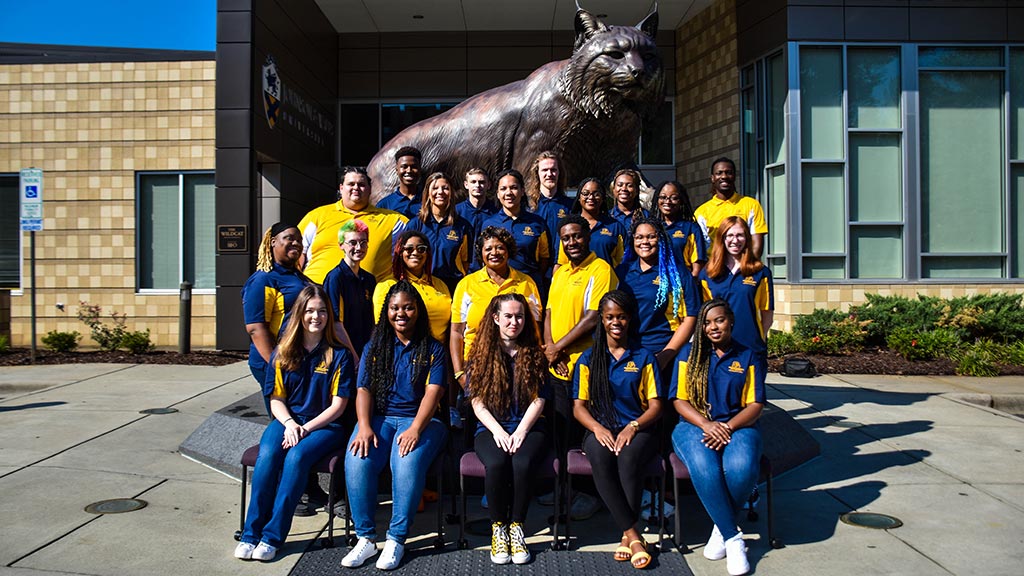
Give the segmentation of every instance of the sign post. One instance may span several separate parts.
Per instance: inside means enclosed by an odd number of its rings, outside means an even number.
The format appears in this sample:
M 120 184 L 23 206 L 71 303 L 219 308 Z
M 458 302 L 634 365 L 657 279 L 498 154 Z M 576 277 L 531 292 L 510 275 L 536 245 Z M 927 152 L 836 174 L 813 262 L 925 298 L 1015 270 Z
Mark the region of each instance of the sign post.
M 43 231 L 43 174 L 42 170 L 34 168 L 20 170 L 20 229 L 30 233 L 30 280 L 31 336 L 31 363 L 35 364 L 37 348 L 36 289 L 35 231 Z

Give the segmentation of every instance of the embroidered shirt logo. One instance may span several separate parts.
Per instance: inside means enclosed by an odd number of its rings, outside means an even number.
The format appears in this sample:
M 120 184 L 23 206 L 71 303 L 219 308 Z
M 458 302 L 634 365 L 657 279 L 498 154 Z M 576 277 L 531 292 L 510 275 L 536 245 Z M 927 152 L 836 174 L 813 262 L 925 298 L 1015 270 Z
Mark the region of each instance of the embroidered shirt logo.
M 757 282 L 755 281 L 753 277 L 747 276 L 745 276 L 743 282 L 744 285 L 756 286 Z
M 656 286 L 660 286 L 660 276 L 655 276 L 655 277 L 652 281 L 652 285 Z
M 728 368 L 729 372 L 736 373 L 742 373 L 744 372 L 743 368 L 737 360 L 734 360 Z
M 558 210 L 557 217 L 560 219 L 564 218 L 566 215 L 564 208 L 561 208 Z
M 608 229 L 606 228 L 602 228 L 600 232 L 601 235 L 610 236 L 612 236 L 612 232 Z
M 458 241 L 460 238 L 459 234 L 455 231 L 454 230 L 450 230 L 447 235 L 447 239 L 450 240 L 454 241 Z
M 639 372 L 639 368 L 636 366 L 635 361 L 629 360 L 623 370 L 626 372 L 634 373 Z
M 322 359 L 315 369 L 315 373 L 320 374 L 328 374 L 328 366 L 325 360 Z
M 533 236 L 535 235 L 531 227 L 530 226 L 526 226 L 521 233 L 525 236 Z
M 672 237 L 675 238 L 685 238 L 686 235 L 682 232 L 682 231 L 678 230 L 673 233 Z

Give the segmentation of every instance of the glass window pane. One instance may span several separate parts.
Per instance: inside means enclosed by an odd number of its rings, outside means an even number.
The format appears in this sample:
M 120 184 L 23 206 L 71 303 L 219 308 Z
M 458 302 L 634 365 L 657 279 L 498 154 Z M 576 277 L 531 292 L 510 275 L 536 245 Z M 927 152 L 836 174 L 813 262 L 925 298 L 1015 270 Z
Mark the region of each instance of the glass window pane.
M 767 107 L 767 163 L 772 164 L 786 161 L 785 144 L 785 105 L 788 87 L 786 61 L 781 53 L 768 58 L 767 70 L 768 76 L 767 84 L 768 90 L 766 97 Z
M 667 99 L 658 109 L 654 117 L 643 123 L 641 139 L 641 164 L 648 165 L 673 165 L 674 161 L 673 145 L 674 141 L 673 126 L 673 102 Z
M 340 109 L 340 127 L 341 137 L 339 142 L 341 165 L 366 166 L 380 147 L 379 138 L 379 105 L 375 103 L 363 104 L 341 104 Z
M 421 104 L 381 104 L 381 142 L 385 144 L 402 130 L 422 120 L 428 119 L 452 108 L 456 104 L 434 104 L 425 103 Z
M 0 176 L 0 205 L 5 207 L 0 213 L 0 288 L 19 288 L 21 275 L 20 264 L 20 241 L 22 233 L 20 229 L 20 212 L 19 208 L 20 196 L 20 180 L 18 175 Z
M 185 278 L 191 282 L 194 288 L 216 288 L 215 269 L 216 240 L 215 235 L 216 224 L 214 198 L 214 178 L 212 174 L 191 174 L 185 176 L 185 254 Z
M 842 108 L 843 86 L 841 51 L 837 48 L 802 48 L 800 52 L 801 143 L 801 153 L 803 158 L 827 159 L 843 159 L 843 146 L 845 122 Z
M 902 220 L 902 159 L 900 142 L 901 134 L 870 134 L 850 133 L 850 199 L 851 221 L 866 222 L 898 222 Z
M 140 180 L 140 194 L 138 212 L 139 227 L 138 246 L 139 288 L 177 289 L 179 284 L 179 175 L 141 175 Z
M 901 94 L 900 75 L 900 57 L 897 49 L 850 48 L 847 53 L 849 126 L 853 128 L 875 128 L 896 129 L 900 128 L 900 98 Z
M 845 278 L 845 258 L 841 257 L 805 257 L 803 261 L 803 276 L 807 279 L 841 279 Z
M 1010 204 L 1012 208 L 1011 219 L 1011 235 L 1009 244 L 1012 258 L 1011 267 L 1011 277 L 1018 278 L 1024 277 L 1024 166 L 1015 164 L 1012 168 L 1012 195 Z
M 768 266 L 771 271 L 775 280 L 787 279 L 788 271 L 786 257 L 772 257 L 768 259 Z
M 920 68 L 931 67 L 998 67 L 1003 65 L 1003 48 L 930 47 L 920 47 L 918 55 L 918 63 Z
M 1011 158 L 1020 160 L 1024 154 L 1024 50 L 1012 50 L 1010 57 L 1010 109 L 1011 133 L 1010 137 L 1011 149 Z
M 922 277 L 927 278 L 1001 278 L 1003 257 L 948 257 L 925 257 L 922 261 Z
M 802 169 L 802 217 L 803 249 L 804 253 L 845 253 L 846 216 L 843 171 L 843 165 L 815 165 L 803 164 Z
M 742 173 L 740 181 L 744 195 L 756 198 L 760 179 L 760 174 L 757 159 L 757 125 L 756 94 L 754 88 L 750 87 L 743 90 L 741 94 L 741 112 L 742 150 L 741 165 Z
M 851 227 L 851 277 L 869 279 L 895 279 L 903 277 L 903 256 L 902 227 L 856 227 Z
M 785 165 L 768 169 L 768 202 L 769 212 L 767 216 L 769 229 L 767 253 L 781 255 L 786 253 L 788 233 L 788 196 L 786 182 Z
M 1003 93 L 1001 73 L 984 71 L 920 72 L 921 179 L 922 213 L 922 251 L 954 253 L 999 252 L 1003 251 L 1003 132 L 1001 108 Z

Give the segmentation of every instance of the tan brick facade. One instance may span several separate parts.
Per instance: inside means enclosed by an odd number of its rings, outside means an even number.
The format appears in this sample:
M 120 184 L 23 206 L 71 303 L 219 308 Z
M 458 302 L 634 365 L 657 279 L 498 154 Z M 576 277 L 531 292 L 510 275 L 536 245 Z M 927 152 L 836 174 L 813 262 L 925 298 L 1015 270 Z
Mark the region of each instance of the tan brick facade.
M 22 168 L 35 167 L 44 170 L 44 231 L 37 233 L 38 336 L 52 330 L 76 330 L 87 336 L 89 330 L 75 318 L 79 300 L 101 305 L 105 314 L 114 311 L 127 313 L 129 330 L 150 330 L 157 346 L 175 346 L 178 339 L 178 294 L 139 294 L 136 289 L 136 173 L 140 171 L 214 171 L 215 161 L 215 63 L 211 61 L 135 62 L 10 65 L 0 66 L 0 173 L 15 174 Z M 22 291 L 10 294 L 12 345 L 29 345 L 29 233 L 22 234 L 23 262 Z M 193 299 L 192 344 L 197 347 L 212 347 L 215 342 L 215 295 L 197 293 Z M 64 313 L 55 308 L 58 302 L 66 304 Z M 93 345 L 86 336 L 82 345 Z
M 676 130 L 675 141 L 677 177 L 688 189 L 694 209 L 708 197 L 710 161 L 722 156 L 728 156 L 739 162 L 740 141 L 739 84 L 737 65 L 736 14 L 734 0 L 719 0 L 686 23 L 677 30 L 676 47 Z

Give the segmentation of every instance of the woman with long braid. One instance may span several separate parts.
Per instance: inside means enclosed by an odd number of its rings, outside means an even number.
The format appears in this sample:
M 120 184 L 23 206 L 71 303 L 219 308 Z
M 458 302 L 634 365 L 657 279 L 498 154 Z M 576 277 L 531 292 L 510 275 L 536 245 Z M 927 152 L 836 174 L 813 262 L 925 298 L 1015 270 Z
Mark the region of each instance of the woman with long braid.
M 524 524 L 530 500 L 531 474 L 539 467 L 548 447 L 543 411 L 547 399 L 551 399 L 551 389 L 547 382 L 547 362 L 539 343 L 539 330 L 526 298 L 517 292 L 494 296 L 490 302 L 470 351 L 467 368 L 467 382 L 470 402 L 478 422 L 473 446 L 485 468 L 484 487 L 492 524 L 491 561 L 497 564 L 525 564 L 532 558 L 525 542 Z
M 743 536 L 735 521 L 735 515 L 751 493 L 758 476 L 762 442 L 758 421 L 765 402 L 765 377 L 756 352 L 733 339 L 734 315 L 727 301 L 715 298 L 703 304 L 698 317 L 700 332 L 687 356 L 677 357 L 668 394 L 681 418 L 672 435 L 674 451 L 687 465 L 696 491 L 715 525 L 702 554 L 711 561 L 727 558 L 727 570 L 731 576 L 746 574 L 749 570 Z
M 586 430 L 583 441 L 583 449 L 592 467 L 594 481 L 599 494 L 611 513 L 618 529 L 622 530 L 622 540 L 614 555 L 616 561 L 630 561 L 634 568 L 641 569 L 650 565 L 651 557 L 646 550 L 646 543 L 636 526 L 641 510 L 642 468 L 657 450 L 658 438 L 654 428 L 660 415 L 659 371 L 653 354 L 629 340 L 629 326 L 636 310 L 635 301 L 625 292 L 613 289 L 602 298 L 599 305 L 600 322 L 595 334 L 593 346 L 581 355 L 574 368 L 574 417 Z
M 435 416 L 448 384 L 444 347 L 431 336 L 425 305 L 416 288 L 408 281 L 400 280 L 388 290 L 376 325 L 361 360 L 357 381 L 356 404 L 357 425 L 352 435 L 345 463 L 345 473 L 350 508 L 358 542 L 342 561 L 343 567 L 359 567 L 377 553 L 375 519 L 378 478 L 385 466 L 391 466 L 393 511 L 383 552 L 376 563 L 377 569 L 392 570 L 400 564 L 404 551 L 404 545 L 424 488 L 427 470 L 443 446 L 447 432 L 445 427 Z

